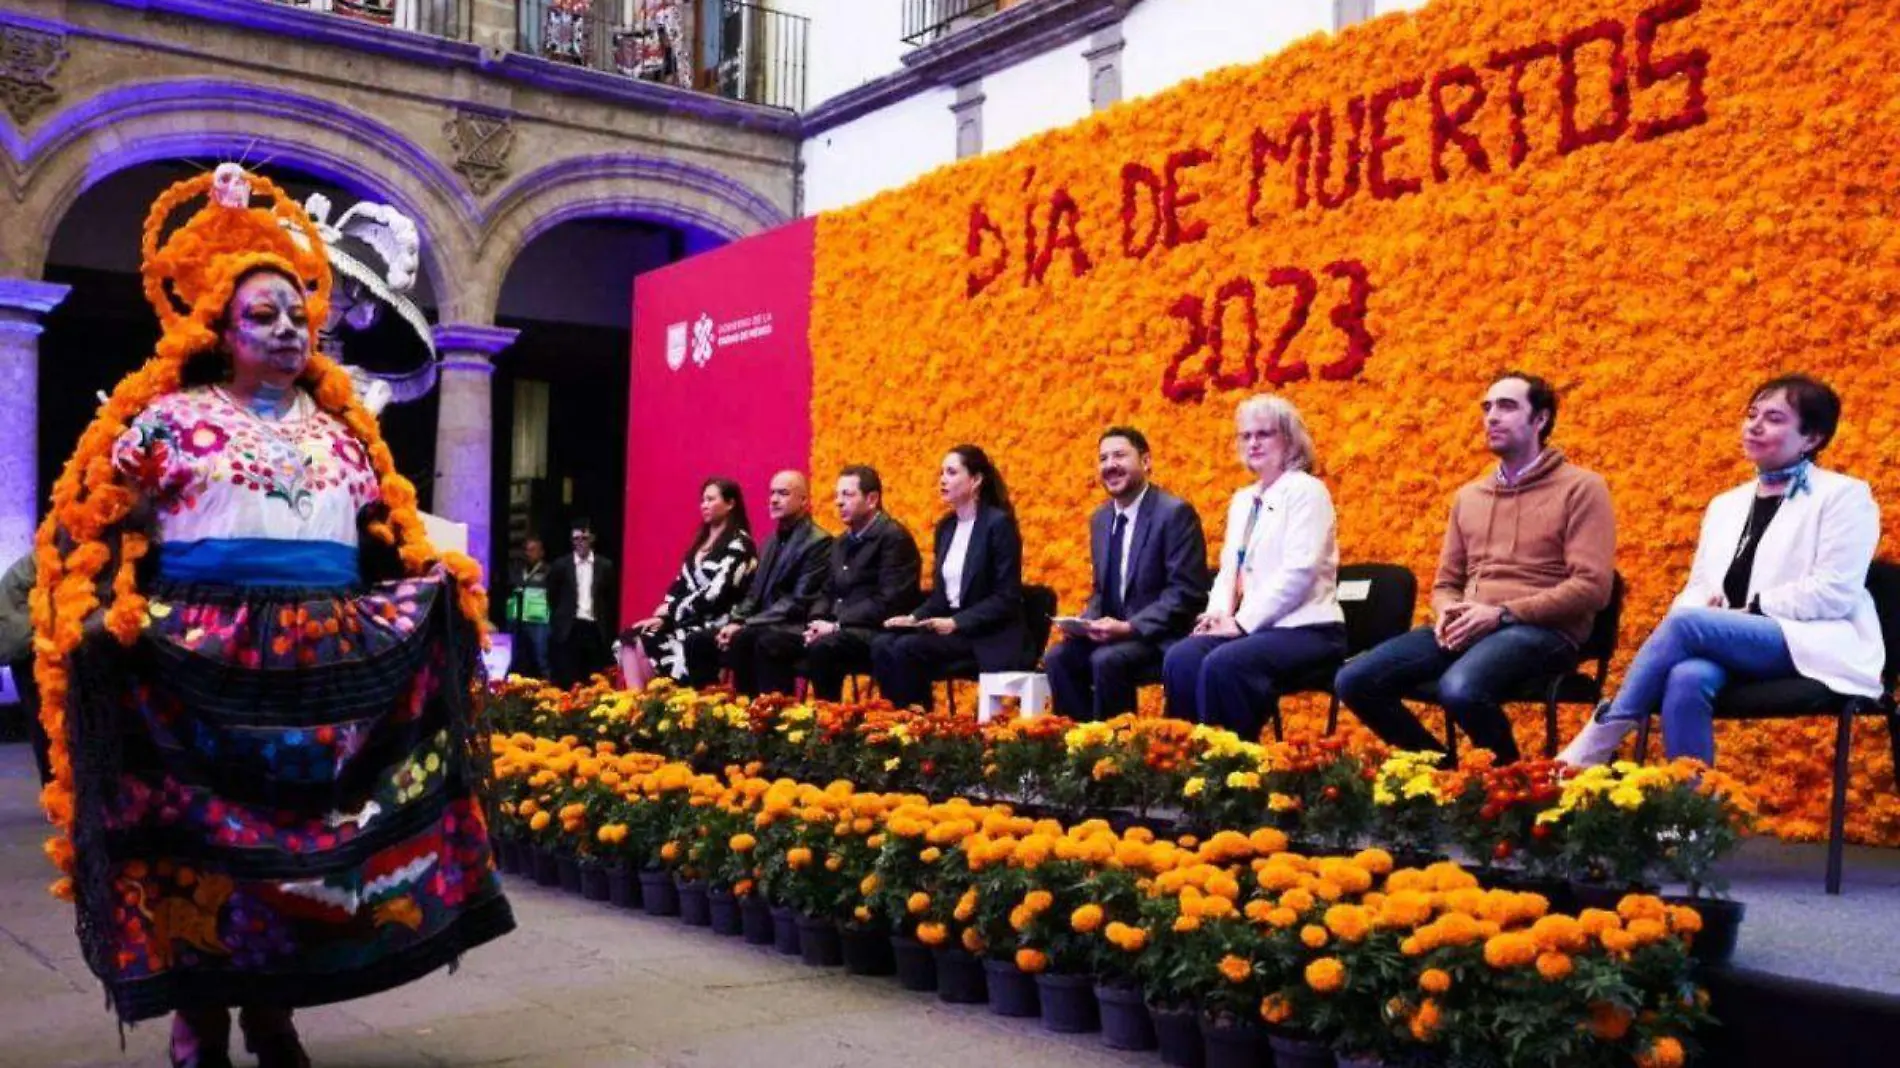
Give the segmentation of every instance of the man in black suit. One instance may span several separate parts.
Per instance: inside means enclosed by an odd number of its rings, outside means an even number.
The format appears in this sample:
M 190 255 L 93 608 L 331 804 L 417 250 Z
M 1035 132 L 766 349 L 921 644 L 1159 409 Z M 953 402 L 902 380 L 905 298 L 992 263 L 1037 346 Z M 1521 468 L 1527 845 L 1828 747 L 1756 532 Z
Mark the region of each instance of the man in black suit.
M 735 689 L 751 697 L 765 691 L 760 671 L 762 641 L 769 651 L 773 645 L 769 637 L 790 628 L 793 640 L 797 640 L 824 590 L 833 538 L 816 525 L 811 516 L 809 483 L 802 473 L 787 470 L 772 477 L 767 508 L 775 524 L 775 531 L 766 543 L 748 593 L 733 613 L 732 620 L 720 629 L 715 638 L 734 674 Z M 767 669 L 775 692 L 789 692 L 792 687 L 790 674 Z
M 1098 473 L 1110 498 L 1091 518 L 1092 593 L 1082 617 L 1086 623 L 1069 631 L 1044 659 L 1057 712 L 1076 720 L 1100 720 L 1135 710 L 1139 683 L 1158 680 L 1166 649 L 1190 632 L 1198 615 L 1205 609 L 1210 584 L 1204 534 L 1199 516 L 1190 504 L 1151 484 L 1152 460 L 1148 441 L 1138 429 L 1117 426 L 1105 431 L 1098 443 Z
M 618 591 L 612 562 L 594 551 L 595 536 L 587 519 L 576 520 L 571 531 L 572 552 L 553 562 L 547 582 L 551 629 L 549 654 L 551 679 L 556 686 L 569 687 L 608 667 L 610 661 L 608 636 L 617 633 L 615 625 Z
M 920 552 L 910 531 L 881 509 L 881 478 L 870 466 L 855 465 L 844 468 L 836 483 L 836 505 L 846 532 L 832 542 L 827 582 L 808 624 L 800 631 L 761 636 L 758 648 L 760 686 L 767 691 L 787 692 L 791 689 L 798 656 L 806 658 L 805 674 L 817 699 L 840 701 L 846 675 L 871 669 L 871 646 L 885 619 L 912 610 L 920 603 Z

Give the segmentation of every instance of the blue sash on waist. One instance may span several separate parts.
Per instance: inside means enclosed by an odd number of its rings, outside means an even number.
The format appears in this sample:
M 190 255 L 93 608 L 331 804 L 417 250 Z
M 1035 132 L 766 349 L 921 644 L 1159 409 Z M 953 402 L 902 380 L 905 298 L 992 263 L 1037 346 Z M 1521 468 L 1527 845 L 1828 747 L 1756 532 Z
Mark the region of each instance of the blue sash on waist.
M 360 582 L 358 548 L 330 541 L 253 538 L 232 538 L 160 543 L 158 558 L 158 577 L 176 583 L 202 583 L 233 586 L 320 587 L 350 587 Z

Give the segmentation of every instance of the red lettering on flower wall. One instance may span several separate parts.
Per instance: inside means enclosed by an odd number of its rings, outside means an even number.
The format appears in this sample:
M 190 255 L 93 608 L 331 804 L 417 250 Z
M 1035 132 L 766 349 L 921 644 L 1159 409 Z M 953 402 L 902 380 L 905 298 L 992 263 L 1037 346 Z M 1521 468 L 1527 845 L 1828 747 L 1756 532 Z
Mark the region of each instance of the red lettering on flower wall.
M 1346 104 L 1352 131 L 1346 146 L 1346 159 L 1338 190 L 1330 192 L 1327 187 L 1335 144 L 1335 130 L 1331 106 L 1319 109 L 1317 115 L 1315 150 L 1312 160 L 1312 186 L 1314 195 L 1321 207 L 1331 210 L 1342 206 L 1358 191 L 1363 153 L 1363 138 L 1366 110 L 1364 97 L 1353 97 Z M 1305 207 L 1304 183 L 1303 182 L 1296 206 Z
M 1560 135 L 1558 149 L 1560 154 L 1567 155 L 1591 145 L 1611 143 L 1620 138 L 1629 128 L 1631 108 L 1627 64 L 1624 53 L 1624 27 L 1615 20 L 1606 19 L 1567 34 L 1560 47 Z M 1585 46 L 1598 42 L 1610 44 L 1612 50 L 1608 61 L 1611 107 L 1608 115 L 1586 128 L 1578 127 L 1579 85 L 1576 56 Z
M 1508 106 L 1511 117 L 1511 141 L 1509 159 L 1513 169 L 1519 168 L 1528 156 L 1529 144 L 1526 123 L 1527 109 L 1522 84 L 1523 73 L 1533 63 L 1558 56 L 1558 45 L 1548 42 L 1539 42 L 1522 48 L 1496 52 L 1490 57 L 1487 65 L 1494 70 L 1508 70 Z
M 1444 161 L 1445 149 L 1454 144 L 1461 150 L 1470 166 L 1479 173 L 1490 173 L 1490 159 L 1480 139 L 1463 127 L 1474 118 L 1487 99 L 1488 93 L 1479 74 L 1468 65 L 1461 65 L 1434 74 L 1431 83 L 1432 127 L 1432 168 L 1434 177 L 1440 184 L 1449 181 L 1450 173 Z M 1444 90 L 1452 86 L 1459 86 L 1469 91 L 1456 110 L 1446 110 Z
M 1169 317 L 1179 319 L 1187 325 L 1188 333 L 1181 346 L 1171 357 L 1163 373 L 1162 392 L 1168 399 L 1178 402 L 1199 401 L 1206 393 L 1205 375 L 1188 378 L 1181 377 L 1181 369 L 1186 360 L 1202 348 L 1206 338 L 1202 298 L 1192 295 L 1184 295 L 1176 300 L 1167 311 Z
M 1258 379 L 1257 359 L 1260 347 L 1254 284 L 1242 275 L 1230 280 L 1216 291 L 1206 331 L 1207 371 L 1214 384 L 1223 389 L 1244 389 L 1252 386 Z M 1239 359 L 1240 367 L 1234 371 L 1225 370 L 1227 340 L 1223 322 L 1228 307 L 1238 301 L 1244 329 L 1243 349 Z
M 1209 228 L 1205 220 L 1195 220 L 1184 226 L 1181 219 L 1182 210 L 1201 201 L 1202 195 L 1197 192 L 1184 192 L 1180 186 L 1181 173 L 1199 166 L 1214 159 L 1212 153 L 1199 146 L 1171 153 L 1165 164 L 1162 197 L 1163 219 L 1163 243 L 1170 248 L 1203 240 Z
M 1057 189 L 1051 198 L 1050 211 L 1040 249 L 1030 269 L 1029 279 L 1040 283 L 1044 278 L 1058 249 L 1068 250 L 1073 277 L 1082 277 L 1092 268 L 1092 263 L 1080 239 L 1077 229 L 1080 212 L 1078 205 L 1066 189 Z
M 973 260 L 982 257 L 985 236 L 994 238 L 996 250 L 986 273 L 970 270 L 966 277 L 966 297 L 975 297 L 1002 275 L 1007 266 L 1008 248 L 1003 232 L 987 214 L 981 204 L 974 204 L 971 209 L 966 244 L 966 256 Z
M 1405 137 L 1388 134 L 1387 126 L 1389 111 L 1400 101 L 1415 99 L 1423 89 L 1422 79 L 1413 78 L 1380 91 L 1371 98 L 1367 172 L 1368 185 L 1374 199 L 1394 200 L 1422 190 L 1423 184 L 1420 178 L 1394 178 L 1386 174 L 1386 154 L 1404 143 Z
M 1122 182 L 1121 189 L 1122 249 L 1125 257 L 1139 259 L 1145 257 L 1159 242 L 1162 224 L 1162 188 L 1160 179 L 1151 168 L 1139 163 L 1131 162 L 1124 165 L 1121 174 Z M 1135 240 L 1138 191 L 1146 191 L 1151 220 L 1144 239 L 1138 246 Z
M 1665 0 L 1637 16 L 1634 31 L 1636 41 L 1637 87 L 1645 90 L 1683 75 L 1686 79 L 1686 96 L 1682 110 L 1668 118 L 1636 122 L 1634 141 L 1641 142 L 1701 125 L 1707 121 L 1705 82 L 1711 55 L 1701 48 L 1655 60 L 1653 48 L 1660 26 L 1692 16 L 1701 9 L 1701 0 Z
M 1303 207 L 1308 200 L 1307 182 L 1313 147 L 1313 120 L 1311 112 L 1298 115 L 1289 125 L 1284 140 L 1276 141 L 1259 128 L 1254 129 L 1251 136 L 1250 180 L 1247 203 L 1248 225 L 1258 225 L 1257 209 L 1262 199 L 1261 190 L 1268 159 L 1285 165 L 1292 160 L 1296 144 L 1299 154 L 1294 169 L 1296 188 L 1295 207 Z

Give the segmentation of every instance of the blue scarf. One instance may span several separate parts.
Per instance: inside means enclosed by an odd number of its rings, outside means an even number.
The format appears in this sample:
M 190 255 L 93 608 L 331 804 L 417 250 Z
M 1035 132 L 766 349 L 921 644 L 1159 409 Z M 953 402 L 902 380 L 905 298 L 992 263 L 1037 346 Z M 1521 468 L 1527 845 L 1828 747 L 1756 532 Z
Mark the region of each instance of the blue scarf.
M 1788 486 L 1784 497 L 1791 498 L 1795 497 L 1805 490 L 1810 490 L 1809 473 L 1813 465 L 1811 460 L 1805 457 L 1793 465 L 1774 471 L 1763 471 L 1758 475 L 1761 483 L 1768 486 Z

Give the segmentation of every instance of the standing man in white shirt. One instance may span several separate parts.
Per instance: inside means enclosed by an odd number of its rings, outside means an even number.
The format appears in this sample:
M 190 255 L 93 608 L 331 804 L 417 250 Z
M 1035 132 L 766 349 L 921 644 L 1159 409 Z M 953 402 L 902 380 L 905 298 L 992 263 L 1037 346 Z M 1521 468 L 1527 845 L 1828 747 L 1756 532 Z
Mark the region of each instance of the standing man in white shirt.
M 556 686 L 569 687 L 606 668 L 610 661 L 608 635 L 616 633 L 614 619 L 618 590 L 612 561 L 594 551 L 595 535 L 587 519 L 576 520 L 571 531 L 572 552 L 555 561 L 548 577 L 548 597 L 551 613 L 550 674 Z
M 1095 511 L 1090 523 L 1093 584 L 1082 620 L 1043 659 L 1058 713 L 1076 720 L 1102 720 L 1134 710 L 1140 683 L 1160 681 L 1163 659 L 1169 647 L 1187 635 L 1206 606 L 1209 583 L 1205 538 L 1200 517 L 1190 504 L 1151 483 L 1152 459 L 1149 443 L 1139 429 L 1117 425 L 1106 430 L 1098 441 L 1098 475 L 1110 499 Z

